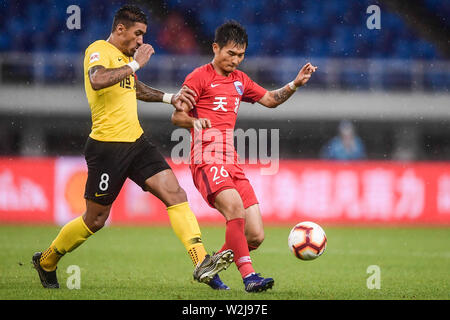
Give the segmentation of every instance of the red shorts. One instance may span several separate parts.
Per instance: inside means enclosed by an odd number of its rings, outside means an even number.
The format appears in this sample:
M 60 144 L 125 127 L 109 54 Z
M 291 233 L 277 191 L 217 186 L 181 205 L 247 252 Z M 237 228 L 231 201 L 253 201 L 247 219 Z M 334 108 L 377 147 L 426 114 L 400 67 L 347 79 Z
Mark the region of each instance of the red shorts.
M 194 184 L 208 204 L 213 208 L 214 208 L 215 197 L 222 191 L 226 189 L 236 189 L 240 195 L 245 209 L 253 205 L 259 203 L 251 185 L 240 166 L 235 164 L 199 164 L 197 165 L 191 165 L 191 170 L 193 178 Z

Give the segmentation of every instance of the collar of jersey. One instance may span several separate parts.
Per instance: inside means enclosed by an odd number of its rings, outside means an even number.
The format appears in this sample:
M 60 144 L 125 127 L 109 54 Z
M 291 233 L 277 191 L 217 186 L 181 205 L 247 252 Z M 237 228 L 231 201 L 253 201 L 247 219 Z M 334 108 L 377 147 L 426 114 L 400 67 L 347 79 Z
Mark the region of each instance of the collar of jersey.
M 129 60 L 130 62 L 132 57 L 129 57 L 127 56 L 122 52 L 115 46 L 111 43 L 105 40 L 101 40 L 105 42 L 106 42 L 106 43 L 117 51 L 120 55 L 124 57 L 128 60 Z

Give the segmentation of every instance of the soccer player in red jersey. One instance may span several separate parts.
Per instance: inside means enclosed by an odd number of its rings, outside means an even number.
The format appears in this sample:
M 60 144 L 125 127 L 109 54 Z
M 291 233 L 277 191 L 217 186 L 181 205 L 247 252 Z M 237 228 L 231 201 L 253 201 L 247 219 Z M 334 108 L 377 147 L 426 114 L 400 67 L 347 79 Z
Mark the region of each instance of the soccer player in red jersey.
M 178 126 L 191 129 L 192 140 L 191 149 L 191 163 L 190 167 L 195 185 L 210 206 L 217 209 L 226 219 L 225 243 L 221 250 L 232 249 L 234 253 L 234 261 L 242 276 L 246 291 L 251 292 L 265 291 L 273 286 L 274 282 L 273 278 L 262 278 L 253 268 L 249 252 L 258 248 L 264 239 L 264 229 L 259 205 L 253 189 L 238 162 L 238 157 L 234 147 L 233 132 L 241 100 L 252 103 L 257 102 L 265 107 L 274 108 L 286 101 L 298 88 L 306 83 L 317 68 L 309 63 L 303 66 L 294 80 L 277 90 L 268 91 L 251 80 L 244 72 L 236 69 L 243 60 L 249 42 L 245 28 L 235 21 L 229 21 L 217 28 L 212 46 L 214 57 L 211 63 L 199 67 L 187 76 L 183 85 L 196 92 L 195 104 L 191 111 L 186 104 L 183 111 L 175 111 L 172 116 L 172 122 Z M 217 274 L 213 280 L 222 283 Z

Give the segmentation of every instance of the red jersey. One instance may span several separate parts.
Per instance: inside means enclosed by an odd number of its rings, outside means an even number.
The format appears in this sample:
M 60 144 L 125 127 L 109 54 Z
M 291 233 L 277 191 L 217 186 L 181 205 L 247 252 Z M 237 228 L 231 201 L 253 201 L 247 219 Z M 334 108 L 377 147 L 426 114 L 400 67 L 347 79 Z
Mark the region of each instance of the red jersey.
M 191 128 L 191 135 L 192 139 L 191 148 L 191 164 L 229 162 L 231 158 L 233 162 L 237 162 L 237 154 L 234 148 L 234 140 L 233 136 L 237 115 L 241 101 L 253 103 L 259 101 L 267 91 L 249 78 L 243 71 L 235 70 L 227 76 L 219 75 L 210 63 L 196 69 L 187 76 L 183 84 L 195 91 L 197 95 L 195 98 L 196 102 L 194 107 L 189 113 L 190 117 L 201 118 L 208 118 L 211 122 L 211 129 L 206 129 L 202 130 L 201 134 L 195 133 Z

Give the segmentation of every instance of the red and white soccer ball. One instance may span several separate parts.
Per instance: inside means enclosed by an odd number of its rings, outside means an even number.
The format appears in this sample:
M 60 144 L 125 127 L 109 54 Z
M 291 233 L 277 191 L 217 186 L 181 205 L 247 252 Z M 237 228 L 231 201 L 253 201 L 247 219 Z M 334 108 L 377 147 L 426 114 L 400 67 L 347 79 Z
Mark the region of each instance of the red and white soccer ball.
M 311 222 L 300 222 L 292 228 L 289 235 L 288 240 L 289 247 L 293 254 L 298 258 L 302 260 L 313 260 L 322 255 L 325 250 L 327 242 L 326 235 L 324 231 L 318 224 Z

